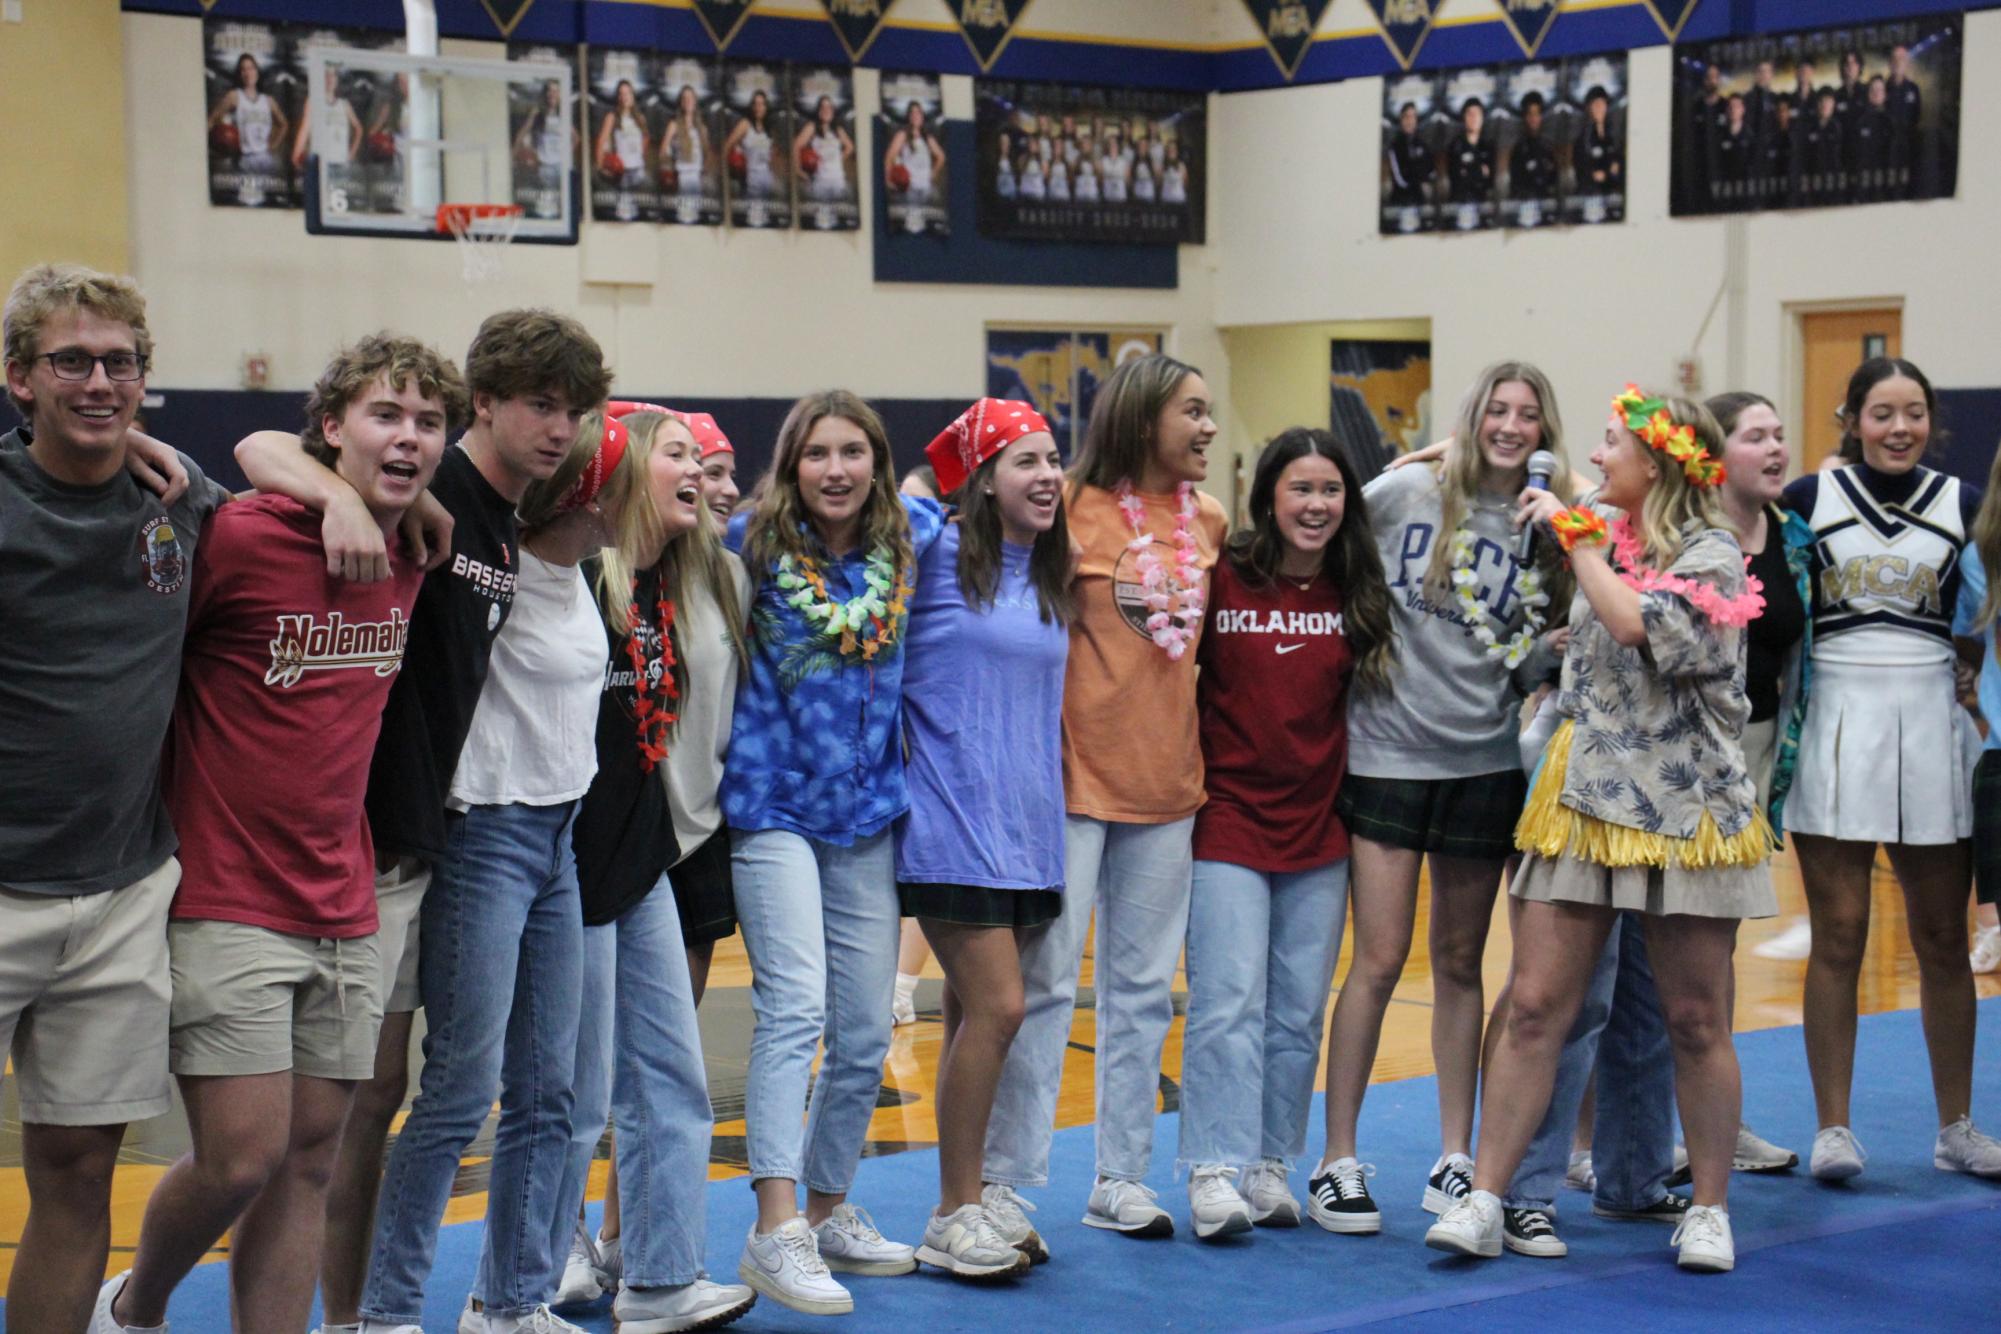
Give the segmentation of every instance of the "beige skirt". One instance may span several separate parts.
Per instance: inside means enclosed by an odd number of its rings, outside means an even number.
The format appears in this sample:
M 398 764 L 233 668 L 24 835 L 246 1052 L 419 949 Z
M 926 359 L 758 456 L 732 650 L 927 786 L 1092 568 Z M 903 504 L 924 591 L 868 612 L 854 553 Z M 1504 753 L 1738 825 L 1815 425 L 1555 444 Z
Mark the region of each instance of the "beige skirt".
M 1532 852 L 1525 854 L 1511 882 L 1510 893 L 1524 901 L 1577 903 L 1660 916 L 1679 914 L 1734 919 L 1764 918 L 1776 915 L 1778 908 L 1768 865 L 1698 869 L 1641 866 L 1607 867 L 1565 855 L 1550 859 Z

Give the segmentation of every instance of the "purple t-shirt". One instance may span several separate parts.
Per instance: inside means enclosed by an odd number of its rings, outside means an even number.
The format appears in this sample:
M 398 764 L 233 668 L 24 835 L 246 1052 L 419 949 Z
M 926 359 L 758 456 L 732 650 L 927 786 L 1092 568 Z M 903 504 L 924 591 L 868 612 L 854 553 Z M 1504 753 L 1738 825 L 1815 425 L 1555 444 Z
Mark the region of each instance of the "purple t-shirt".
M 1061 717 L 1069 634 L 1063 624 L 1043 621 L 1029 573 L 1029 548 L 1005 544 L 996 602 L 979 612 L 968 608 L 958 582 L 959 525 L 951 523 L 921 560 L 906 642 L 902 700 L 910 810 L 897 823 L 896 871 L 899 882 L 959 884 L 1004 889 L 1060 888 L 1063 882 L 1064 797 L 1061 755 Z

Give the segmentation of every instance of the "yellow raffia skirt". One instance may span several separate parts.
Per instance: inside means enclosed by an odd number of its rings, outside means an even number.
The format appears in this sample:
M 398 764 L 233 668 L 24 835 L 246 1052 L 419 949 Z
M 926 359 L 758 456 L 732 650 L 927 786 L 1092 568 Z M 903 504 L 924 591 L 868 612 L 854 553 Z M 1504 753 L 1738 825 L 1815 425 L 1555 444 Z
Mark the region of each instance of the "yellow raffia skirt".
M 1778 911 L 1767 864 L 1774 839 L 1762 810 L 1739 833 L 1725 837 L 1705 811 L 1693 837 L 1674 837 L 1614 824 L 1564 807 L 1560 801 L 1575 727 L 1567 719 L 1549 741 L 1516 832 L 1516 847 L 1527 854 L 1512 881 L 1511 893 L 1524 900 L 1574 902 L 1661 915 L 1676 914 L 1739 918 L 1772 916 Z

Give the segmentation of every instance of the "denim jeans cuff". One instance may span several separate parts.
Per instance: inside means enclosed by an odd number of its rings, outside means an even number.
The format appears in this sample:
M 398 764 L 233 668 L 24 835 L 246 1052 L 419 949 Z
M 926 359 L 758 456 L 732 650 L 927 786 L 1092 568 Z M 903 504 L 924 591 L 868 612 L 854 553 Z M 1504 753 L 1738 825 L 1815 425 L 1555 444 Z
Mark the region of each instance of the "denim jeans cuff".
M 626 1287 L 642 1292 L 659 1289 L 684 1287 L 706 1276 L 707 1271 L 697 1265 L 685 1271 L 674 1271 L 664 1275 L 642 1274 L 636 1276 L 628 1271 L 622 1279 Z
M 790 1180 L 796 1183 L 801 1176 L 797 1168 L 782 1166 L 761 1168 L 753 1166 L 750 1175 L 750 1183 L 754 1186 L 760 1181 L 774 1179 Z
M 1538 1210 L 1552 1215 L 1556 1212 L 1554 1199 L 1542 1199 L 1508 1194 L 1503 1197 L 1502 1202 L 1504 1208 L 1519 1210 Z
M 1145 1171 L 1131 1172 L 1112 1170 L 1101 1166 L 1096 1169 L 1096 1178 L 1113 1182 L 1121 1180 L 1136 1183 L 1143 1182 L 1146 1175 Z
M 1038 1189 L 1046 1187 L 1049 1181 L 1048 1173 L 1036 1174 L 1021 1174 L 987 1171 L 982 1174 L 982 1184 L 1004 1185 L 1017 1190 L 1026 1189 Z
M 805 1182 L 806 1188 L 811 1192 L 826 1195 L 834 1195 L 845 1196 L 853 1189 L 853 1181 L 851 1177 L 847 1182 L 837 1185 L 829 1185 L 809 1179 Z

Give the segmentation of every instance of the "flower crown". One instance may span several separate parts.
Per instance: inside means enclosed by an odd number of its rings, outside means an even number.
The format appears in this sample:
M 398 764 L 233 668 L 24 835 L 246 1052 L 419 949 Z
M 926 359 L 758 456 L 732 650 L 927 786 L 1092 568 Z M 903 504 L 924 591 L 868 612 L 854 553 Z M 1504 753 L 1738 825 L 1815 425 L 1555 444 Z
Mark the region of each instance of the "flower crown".
M 1636 385 L 1630 383 L 1612 401 L 1612 412 L 1636 436 L 1654 449 L 1667 455 L 1680 465 L 1689 484 L 1698 487 L 1719 486 L 1725 479 L 1724 465 L 1697 442 L 1693 425 L 1674 423 L 1662 398 L 1644 397 Z

